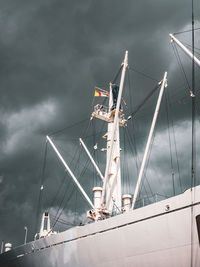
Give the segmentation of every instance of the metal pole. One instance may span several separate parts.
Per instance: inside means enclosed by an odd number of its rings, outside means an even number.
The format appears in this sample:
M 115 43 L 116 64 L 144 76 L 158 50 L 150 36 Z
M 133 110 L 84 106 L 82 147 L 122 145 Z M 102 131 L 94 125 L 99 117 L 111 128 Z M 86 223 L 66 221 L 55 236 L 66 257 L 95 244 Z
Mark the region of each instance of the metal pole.
M 4 240 L 2 240 L 1 245 L 1 255 L 3 253 L 4 249 Z
M 50 136 L 46 136 L 47 139 L 52 147 L 56 153 L 59 159 L 60 159 L 67 171 L 68 172 L 83 195 L 88 202 L 90 206 L 94 209 L 94 206 L 90 199 L 78 181 L 72 172 L 63 158 L 50 138 L 48 137 Z
M 145 205 L 145 198 L 143 198 L 143 208 Z
M 27 242 L 27 235 L 28 229 L 25 225 L 24 229 L 25 231 L 25 235 L 24 244 L 28 243 Z
M 132 206 L 131 208 L 134 209 L 135 207 L 136 200 L 139 192 L 140 187 L 143 174 L 147 158 L 147 157 L 149 150 L 153 134 L 157 118 L 160 106 L 160 105 L 162 98 L 165 86 L 166 86 L 166 82 L 167 72 L 165 72 L 164 77 L 162 81 L 162 84 L 157 102 L 157 104 L 155 110 L 149 135 L 146 146 L 143 159 L 140 170 L 138 180 L 137 182 L 135 191 L 133 199 Z
M 182 48 L 185 53 L 190 57 L 191 57 L 192 61 L 193 59 L 194 61 L 200 68 L 200 60 L 195 57 L 189 50 L 190 49 L 187 49 L 176 37 L 175 38 L 173 34 L 169 34 L 169 35 L 171 39 L 171 41 L 175 41 L 178 45 L 181 49 Z
M 119 91 L 118 96 L 117 103 L 114 120 L 112 133 L 111 134 L 111 143 L 110 147 L 111 147 L 110 155 L 108 161 L 108 163 L 106 167 L 105 176 L 103 187 L 102 195 L 101 204 L 103 204 L 105 195 L 105 190 L 108 180 L 108 175 L 111 163 L 112 154 L 113 150 L 114 139 L 115 137 L 116 127 L 118 122 L 119 116 L 119 111 L 121 100 L 123 88 L 125 76 L 126 69 L 128 65 L 128 51 L 126 51 L 125 56 L 123 63 L 123 67 L 121 77 Z
M 103 182 L 104 178 L 100 170 L 92 157 L 90 153 L 85 144 L 81 138 L 79 138 L 80 142 L 81 146 L 82 145 L 90 159 L 96 170 L 100 177 L 101 177 L 101 178 Z

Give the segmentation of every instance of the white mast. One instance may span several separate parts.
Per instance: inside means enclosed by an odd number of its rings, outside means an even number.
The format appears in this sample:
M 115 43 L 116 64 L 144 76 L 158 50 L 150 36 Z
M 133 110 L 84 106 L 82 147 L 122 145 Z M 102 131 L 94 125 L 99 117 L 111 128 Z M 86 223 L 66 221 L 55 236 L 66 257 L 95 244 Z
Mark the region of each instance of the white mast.
M 81 138 L 79 138 L 80 144 L 82 145 L 90 159 L 98 174 L 102 180 L 103 182 L 104 178 L 101 172 L 96 163 L 92 157 L 90 153 L 85 144 Z
M 185 53 L 193 60 L 194 60 L 194 61 L 200 68 L 200 60 L 195 57 L 189 50 L 190 49 L 187 49 L 176 37 L 175 38 L 173 34 L 169 34 L 170 38 L 171 38 L 171 42 L 175 41 L 180 48 L 182 48 Z
M 52 147 L 56 153 L 58 157 L 63 164 L 67 171 L 70 175 L 81 192 L 91 207 L 94 209 L 94 206 L 90 199 L 78 181 L 74 175 L 65 161 L 50 138 L 48 137 L 50 136 L 46 136 L 47 139 Z
M 113 208 L 114 203 L 113 202 L 114 200 L 116 206 L 121 210 L 121 185 L 120 162 L 120 151 L 119 128 L 119 119 L 120 115 L 119 112 L 122 94 L 125 76 L 126 69 L 128 65 L 128 51 L 126 51 L 125 56 L 123 63 L 123 67 L 122 71 L 120 84 L 116 108 L 113 112 L 114 112 L 114 121 L 108 123 L 107 144 L 107 161 L 104 181 L 103 188 L 101 203 L 103 205 L 106 192 L 106 208 L 111 212 Z M 112 86 L 110 83 L 110 92 L 109 111 L 112 113 L 111 109 L 113 101 L 112 96 Z M 111 188 L 113 188 L 113 192 L 111 192 Z M 110 194 L 112 194 L 112 198 L 110 198 Z
M 153 134 L 157 118 L 160 106 L 160 105 L 162 98 L 164 90 L 164 89 L 167 85 L 167 72 L 165 72 L 164 77 L 162 81 L 162 84 L 157 102 L 157 104 L 155 110 L 149 135 L 146 146 L 145 151 L 142 162 L 139 174 L 133 199 L 132 206 L 131 208 L 134 209 L 138 194 L 140 187 L 143 174 L 144 168 L 146 163 L 147 157 Z

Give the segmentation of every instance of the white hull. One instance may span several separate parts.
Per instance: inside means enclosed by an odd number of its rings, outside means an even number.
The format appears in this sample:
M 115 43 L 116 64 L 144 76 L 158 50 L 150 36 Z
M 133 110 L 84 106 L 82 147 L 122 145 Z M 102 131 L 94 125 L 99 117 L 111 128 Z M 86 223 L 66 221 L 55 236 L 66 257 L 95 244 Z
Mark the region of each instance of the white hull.
M 189 190 L 182 194 L 157 203 L 122 214 L 103 221 L 73 228 L 61 233 L 26 244 L 28 245 L 21 246 L 0 255 L 0 267 L 69 267 L 133 267 L 186 267 L 190 266 L 195 267 L 200 267 L 200 252 L 198 232 L 197 229 L 196 216 L 200 215 L 200 186 L 196 186 L 193 191 Z M 168 204 L 169 210 L 165 211 Z M 193 204 L 191 204 L 193 196 Z

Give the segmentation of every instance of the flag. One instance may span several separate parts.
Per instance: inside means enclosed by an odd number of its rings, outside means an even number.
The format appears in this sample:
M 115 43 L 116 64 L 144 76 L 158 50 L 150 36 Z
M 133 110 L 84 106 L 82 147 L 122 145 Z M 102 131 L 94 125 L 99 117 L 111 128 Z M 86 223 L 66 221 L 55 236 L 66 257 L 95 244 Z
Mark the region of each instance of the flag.
M 108 93 L 104 92 L 102 92 L 95 90 L 95 96 L 107 97 L 110 95 Z

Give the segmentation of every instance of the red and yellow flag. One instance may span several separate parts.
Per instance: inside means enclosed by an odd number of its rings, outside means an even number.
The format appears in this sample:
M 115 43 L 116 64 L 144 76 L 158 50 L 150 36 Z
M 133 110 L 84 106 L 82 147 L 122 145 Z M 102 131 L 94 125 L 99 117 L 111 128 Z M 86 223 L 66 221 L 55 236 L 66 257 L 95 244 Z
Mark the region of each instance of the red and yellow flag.
M 108 97 L 109 95 L 109 94 L 105 92 L 101 92 L 97 90 L 95 90 L 95 96 L 99 97 L 98 96 L 104 97 Z

